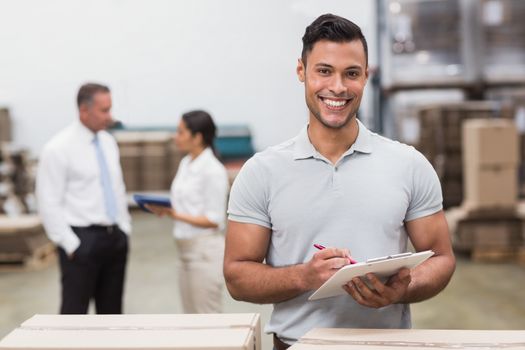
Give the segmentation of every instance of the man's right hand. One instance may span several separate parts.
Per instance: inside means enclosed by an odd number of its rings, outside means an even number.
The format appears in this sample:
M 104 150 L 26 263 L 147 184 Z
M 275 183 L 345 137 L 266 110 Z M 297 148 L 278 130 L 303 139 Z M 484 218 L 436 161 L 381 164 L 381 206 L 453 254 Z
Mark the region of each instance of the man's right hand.
M 284 302 L 319 287 L 339 269 L 349 263 L 350 252 L 345 249 L 328 248 L 321 251 L 316 251 L 311 260 L 294 265 L 276 267 L 263 263 L 267 255 L 272 233 L 271 229 L 259 225 L 229 221 L 226 237 L 226 244 L 224 262 L 224 275 L 228 291 L 235 300 L 263 304 Z
M 327 248 L 315 253 L 310 261 L 304 264 L 304 274 L 305 288 L 309 290 L 314 290 L 318 288 L 341 268 L 349 264 L 350 264 L 350 252 L 348 249 L 332 248 Z

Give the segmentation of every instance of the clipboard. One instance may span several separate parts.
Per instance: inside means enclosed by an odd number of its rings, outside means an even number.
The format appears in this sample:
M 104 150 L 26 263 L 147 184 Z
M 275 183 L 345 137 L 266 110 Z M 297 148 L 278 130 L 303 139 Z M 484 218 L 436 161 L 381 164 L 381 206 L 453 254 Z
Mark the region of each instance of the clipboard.
M 369 273 L 373 273 L 380 278 L 386 278 L 396 274 L 401 268 L 414 268 L 432 256 L 434 252 L 430 250 L 414 253 L 405 253 L 369 259 L 365 262 L 360 262 L 356 264 L 348 265 L 341 268 L 307 299 L 311 301 L 346 294 L 348 293 L 341 287 L 353 279 L 354 277 L 363 276 Z
M 171 208 L 172 207 L 170 199 L 167 197 L 147 195 L 138 194 L 134 194 L 133 197 L 134 201 L 138 204 L 140 208 L 144 211 L 151 213 L 151 211 L 146 208 L 145 205 L 149 204 L 159 206 Z

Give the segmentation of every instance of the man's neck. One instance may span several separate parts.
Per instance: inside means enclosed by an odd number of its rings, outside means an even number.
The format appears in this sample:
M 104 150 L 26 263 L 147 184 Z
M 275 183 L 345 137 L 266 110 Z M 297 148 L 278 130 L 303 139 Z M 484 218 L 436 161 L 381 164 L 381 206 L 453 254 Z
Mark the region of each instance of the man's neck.
M 79 122 L 85 129 L 89 131 L 94 135 L 96 135 L 98 131 L 94 130 L 90 127 L 81 119 L 79 119 Z
M 317 120 L 314 116 L 310 116 L 310 121 L 308 129 L 308 134 L 310 141 L 318 152 L 329 160 L 332 164 L 336 164 L 341 157 L 356 141 L 359 131 L 359 127 L 355 115 L 342 129 L 332 129 L 325 126 Z

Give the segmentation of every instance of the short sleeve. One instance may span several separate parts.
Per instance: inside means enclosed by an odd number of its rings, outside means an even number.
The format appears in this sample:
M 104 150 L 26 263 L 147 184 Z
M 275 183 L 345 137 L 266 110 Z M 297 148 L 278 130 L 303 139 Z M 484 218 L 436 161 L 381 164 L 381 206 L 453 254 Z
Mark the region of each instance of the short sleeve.
M 268 228 L 271 228 L 271 220 L 269 216 L 267 194 L 268 193 L 267 182 L 262 168 L 260 164 L 260 160 L 255 157 L 245 163 L 245 164 L 237 176 L 232 186 L 228 207 L 228 219 L 237 222 L 254 224 Z
M 444 208 L 442 204 L 443 200 L 441 187 L 439 179 L 434 169 L 430 163 L 421 153 L 414 149 L 412 149 L 413 154 L 412 159 L 412 165 L 411 193 L 409 206 L 405 217 L 405 221 L 410 221 L 437 213 Z

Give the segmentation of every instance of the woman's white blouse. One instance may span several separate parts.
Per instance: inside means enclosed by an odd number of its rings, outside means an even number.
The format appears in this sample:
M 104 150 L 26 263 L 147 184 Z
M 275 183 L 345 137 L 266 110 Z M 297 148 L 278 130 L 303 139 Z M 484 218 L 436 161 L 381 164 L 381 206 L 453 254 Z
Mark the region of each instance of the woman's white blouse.
M 210 234 L 224 230 L 226 222 L 226 210 L 229 185 L 226 169 L 216 157 L 211 149 L 207 148 L 197 157 L 193 161 L 189 155 L 182 159 L 171 187 L 171 200 L 173 208 L 179 213 L 194 216 L 205 216 L 210 221 L 217 224 L 219 228 L 201 228 L 175 219 L 174 232 L 174 236 L 179 239 L 189 239 L 204 234 Z

